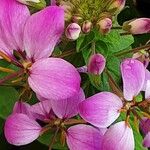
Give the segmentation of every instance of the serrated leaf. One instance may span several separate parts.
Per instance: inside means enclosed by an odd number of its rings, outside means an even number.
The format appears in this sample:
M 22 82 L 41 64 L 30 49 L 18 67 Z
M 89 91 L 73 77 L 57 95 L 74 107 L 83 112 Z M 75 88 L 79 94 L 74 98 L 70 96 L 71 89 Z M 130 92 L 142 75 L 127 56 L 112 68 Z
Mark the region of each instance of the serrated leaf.
M 100 34 L 99 32 L 95 30 L 95 35 L 96 35 L 95 37 L 96 41 L 102 40 L 101 41 L 105 42 L 105 43 L 108 47 L 108 51 L 115 52 L 117 52 L 127 48 L 134 42 L 134 39 L 132 35 L 129 35 L 121 36 L 120 33 L 122 30 L 111 30 L 111 32 L 109 34 L 105 35 Z

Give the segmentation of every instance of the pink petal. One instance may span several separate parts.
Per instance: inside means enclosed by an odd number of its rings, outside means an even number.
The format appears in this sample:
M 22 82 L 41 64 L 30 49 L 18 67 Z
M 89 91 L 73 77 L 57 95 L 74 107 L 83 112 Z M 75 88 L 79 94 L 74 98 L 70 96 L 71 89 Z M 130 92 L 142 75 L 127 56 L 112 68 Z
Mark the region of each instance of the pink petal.
M 56 0 L 51 0 L 51 5 L 53 6 L 54 5 L 55 7 L 56 3 Z
M 45 58 L 50 56 L 55 46 L 62 34 L 64 29 L 64 11 L 60 7 L 54 6 L 50 6 L 34 14 L 29 18 L 25 27 L 24 42 L 25 50 L 27 54 L 27 55 L 30 59 L 35 60 L 42 58 Z
M 21 4 L 15 0 L 1 0 L 0 3 L 0 47 L 3 52 L 10 54 L 9 50 L 10 51 L 17 50 L 23 50 L 23 36 L 24 26 L 26 22 L 30 15 L 30 13 L 27 7 L 26 6 Z
M 52 111 L 51 102 L 50 100 L 44 100 L 46 101 L 42 101 L 31 106 L 30 110 L 32 113 L 35 119 L 44 120 L 42 121 L 47 120 L 51 120 L 49 119 L 53 118 L 54 114 Z
M 30 119 L 27 115 L 21 114 L 11 114 L 6 120 L 4 130 L 5 136 L 7 140 L 10 144 L 17 145 L 24 145 L 30 143 L 36 139 L 37 139 L 40 134 L 41 128 L 39 124 L 35 121 Z
M 17 102 L 16 102 L 13 109 L 13 113 L 22 113 L 28 115 L 30 114 L 30 105 L 29 104 L 24 102 L 19 101 Z
M 47 99 L 37 94 L 36 95 L 37 99 L 40 101 L 46 101 L 50 99 Z
M 83 119 L 97 127 L 99 127 L 103 128 L 107 127 L 113 123 L 119 116 L 120 115 L 119 111 L 122 107 L 123 106 L 122 102 L 119 97 L 112 93 L 108 92 L 103 92 L 96 94 L 93 96 L 88 98 L 84 101 L 79 104 L 79 113 Z
M 60 118 L 62 119 L 63 117 L 63 119 L 66 118 L 70 118 L 78 114 L 78 107 L 79 103 L 85 99 L 85 97 L 84 93 L 82 89 L 79 90 L 81 91 L 77 94 L 76 94 L 73 96 L 67 99 L 63 99 L 59 101 L 53 100 L 51 102 L 54 113 Z
M 135 59 L 131 58 L 127 59 L 126 59 L 122 62 L 121 66 L 121 70 L 123 81 L 123 88 L 124 96 L 126 100 L 132 100 L 134 96 L 137 96 L 142 89 L 144 84 L 145 76 L 145 69 L 143 64 L 139 61 Z
M 88 72 L 91 73 L 98 75 L 102 73 L 105 67 L 106 61 L 103 55 L 99 54 L 95 54 L 91 56 L 89 61 L 88 64 Z
M 150 98 L 150 73 L 146 68 L 145 73 L 145 80 L 144 85 L 142 90 L 145 91 L 145 97 L 146 99 Z
M 145 137 L 143 141 L 143 146 L 146 147 L 150 147 L 150 132 L 148 132 L 148 133 Z
M 128 125 L 124 122 L 126 121 L 121 121 L 123 122 L 119 122 L 115 124 L 108 129 L 104 135 L 102 143 L 102 150 L 134 150 L 134 146 L 135 146 L 134 142 L 134 138 L 132 129 L 128 127 Z
M 53 100 L 64 99 L 68 98 L 75 94 L 76 93 L 78 93 L 80 88 L 80 76 L 76 69 L 69 63 L 62 59 L 56 58 L 48 58 L 46 59 L 42 59 L 38 61 L 33 64 L 30 71 L 30 75 L 28 79 L 30 87 L 39 95 L 40 95 L 45 98 Z
M 150 130 L 150 119 L 144 117 L 144 119 L 143 117 L 141 121 L 140 119 L 140 128 L 144 134 L 145 136 Z
M 87 125 L 83 125 L 79 124 L 81 125 L 77 125 L 70 127 L 67 131 L 67 144 L 70 150 L 99 150 L 101 149 L 101 145 L 103 134 L 97 129 L 91 126 Z

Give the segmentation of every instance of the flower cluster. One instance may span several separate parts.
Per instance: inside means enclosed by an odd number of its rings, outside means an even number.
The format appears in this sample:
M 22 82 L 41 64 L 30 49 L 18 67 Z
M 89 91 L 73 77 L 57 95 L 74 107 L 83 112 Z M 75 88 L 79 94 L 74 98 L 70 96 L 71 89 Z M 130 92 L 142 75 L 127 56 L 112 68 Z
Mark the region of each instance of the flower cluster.
M 49 150 L 53 148 L 53 146 L 57 140 L 64 146 L 66 145 L 71 150 L 134 150 L 136 145 L 134 132 L 135 127 L 139 135 L 144 135 L 143 144 L 144 147 L 150 147 L 150 117 L 149 112 L 150 100 L 150 73 L 148 69 L 149 61 L 149 42 L 144 46 L 130 50 L 123 50 L 131 47 L 132 42 L 117 52 L 109 51 L 112 47 L 111 36 L 113 28 L 119 30 L 123 31 L 123 33 L 118 32 L 117 36 L 113 34 L 114 42 L 117 38 L 121 41 L 119 46 L 115 45 L 119 49 L 123 44 L 122 36 L 130 34 L 134 35 L 139 34 L 150 33 L 150 18 L 144 18 L 134 19 L 130 21 L 124 22 L 123 26 L 115 27 L 113 25 L 118 14 L 125 6 L 125 0 L 112 0 L 104 2 L 103 0 L 82 1 L 69 0 L 61 0 L 51 1 L 51 6 L 46 6 L 32 14 L 27 5 L 34 6 L 44 1 L 38 0 L 0 0 L 0 61 L 4 61 L 13 65 L 16 70 L 10 68 L 0 67 L 0 71 L 10 73 L 0 79 L 0 86 L 10 82 L 9 87 L 15 84 L 15 89 L 21 92 L 15 104 L 12 113 L 6 119 L 4 127 L 4 133 L 8 143 L 18 146 L 29 144 L 45 134 L 50 132 L 52 136 L 51 141 L 49 146 Z M 114 73 L 119 75 L 121 82 L 117 82 L 111 72 L 116 66 L 111 65 L 111 69 L 109 69 L 110 63 L 113 63 L 113 57 L 124 56 L 118 59 L 119 63 L 120 69 Z M 83 55 L 80 60 L 85 59 L 85 62 L 80 64 L 79 60 L 77 65 L 71 63 L 71 59 L 61 59 L 74 53 L 78 55 Z M 89 87 L 90 81 L 97 89 L 91 94 L 87 94 L 86 88 Z M 100 80 L 102 85 L 107 84 L 111 89 L 102 88 L 98 85 Z M 76 51 L 69 50 L 65 51 L 70 45 L 76 47 Z M 125 54 L 134 53 L 129 59 Z M 30 101 L 31 96 L 35 101 L 33 105 Z M 82 82 L 88 76 L 88 82 Z M 94 6 L 98 9 L 91 12 Z M 29 92 L 29 97 L 23 98 Z M 93 38 L 91 33 L 95 33 Z M 19 87 L 23 88 L 22 92 Z M 77 40 L 76 44 L 73 40 Z M 89 48 L 88 52 L 85 50 Z

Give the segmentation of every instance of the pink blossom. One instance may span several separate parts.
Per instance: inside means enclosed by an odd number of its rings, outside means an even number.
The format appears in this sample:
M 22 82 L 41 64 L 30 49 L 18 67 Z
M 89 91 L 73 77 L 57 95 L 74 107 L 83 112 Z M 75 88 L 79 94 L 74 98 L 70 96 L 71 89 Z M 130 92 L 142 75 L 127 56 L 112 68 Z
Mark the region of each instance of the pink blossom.
M 64 12 L 62 8 L 55 6 L 50 6 L 38 12 L 31 15 L 26 5 L 21 4 L 15 0 L 2 0 L 0 3 L 0 50 L 10 57 L 10 59 L 16 61 L 13 55 L 14 49 L 20 53 L 24 51 L 26 54 L 25 62 L 26 61 L 33 64 L 31 67 L 27 67 L 29 74 L 28 80 L 29 84 L 33 91 L 45 98 L 58 99 L 66 98 L 71 96 L 78 92 L 80 88 L 80 78 L 79 74 L 75 68 L 69 63 L 64 60 L 56 58 L 48 58 L 52 53 L 56 44 L 60 38 L 64 30 Z M 25 65 L 19 64 L 23 67 Z
M 83 119 L 95 126 L 98 127 L 105 128 L 109 126 L 119 117 L 121 108 L 123 108 L 123 103 L 121 99 L 116 95 L 112 93 L 108 92 L 100 92 L 88 98 L 84 101 L 82 101 L 79 105 L 79 113 Z M 143 64 L 139 61 L 135 59 L 131 58 L 129 59 L 125 59 L 121 64 L 121 70 L 123 81 L 123 91 L 124 97 L 126 101 L 130 101 L 142 91 L 144 85 L 145 79 L 145 68 Z M 126 149 L 133 150 L 134 148 L 134 141 L 132 129 L 127 125 L 126 126 L 125 122 L 120 122 L 110 127 L 104 136 L 103 147 L 104 150 L 110 149 L 110 146 L 112 150 L 117 150 L 121 149 L 126 150 Z M 125 143 L 129 141 L 125 139 L 129 139 L 130 142 L 129 146 Z
M 41 133 L 43 128 L 35 121 L 40 120 L 46 123 L 50 122 L 58 116 L 58 118 L 63 119 L 63 120 L 68 119 L 78 114 L 78 104 L 85 99 L 84 93 L 82 89 L 81 89 L 79 93 L 67 99 L 63 99 L 62 101 L 45 100 L 30 106 L 28 104 L 21 102 L 16 103 L 14 107 L 14 111 L 12 115 L 9 116 L 6 120 L 4 129 L 6 140 L 7 138 L 8 142 L 14 145 L 24 145 L 29 143 L 33 141 L 38 138 L 38 137 Z

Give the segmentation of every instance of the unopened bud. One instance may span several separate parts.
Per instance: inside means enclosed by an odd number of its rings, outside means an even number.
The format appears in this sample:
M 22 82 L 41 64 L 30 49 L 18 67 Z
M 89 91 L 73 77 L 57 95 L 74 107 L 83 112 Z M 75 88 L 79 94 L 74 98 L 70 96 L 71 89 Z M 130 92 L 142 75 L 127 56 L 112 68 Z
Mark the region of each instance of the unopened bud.
M 82 26 L 82 31 L 85 33 L 89 33 L 90 32 L 92 27 L 92 23 L 89 21 L 84 21 L 84 22 Z
M 66 29 L 65 34 L 68 39 L 72 40 L 76 40 L 79 36 L 81 31 L 81 27 L 76 23 L 72 23 L 69 25 L 68 26 Z
M 150 18 L 140 18 L 138 19 L 137 19 L 125 22 L 123 25 L 123 29 L 126 31 L 127 31 L 132 34 L 139 34 L 150 33 Z
M 72 17 L 72 22 L 77 23 L 81 21 L 82 19 L 82 17 L 77 15 L 76 15 Z
M 96 75 L 100 75 L 103 71 L 105 67 L 106 61 L 106 60 L 103 55 L 99 54 L 95 54 L 91 56 L 88 63 L 88 72 Z
M 99 29 L 102 34 L 106 34 L 110 32 L 110 30 L 112 27 L 112 20 L 109 18 L 105 18 L 101 20 L 97 23 L 99 27 Z
M 119 12 L 124 8 L 126 0 L 113 0 L 111 4 L 109 6 L 109 10 L 114 10 L 115 12 Z
M 65 20 L 67 21 L 71 19 L 72 15 L 72 11 L 74 7 L 74 5 L 68 1 L 67 2 L 63 1 L 61 1 L 59 6 L 60 6 L 64 9 L 65 15 Z

